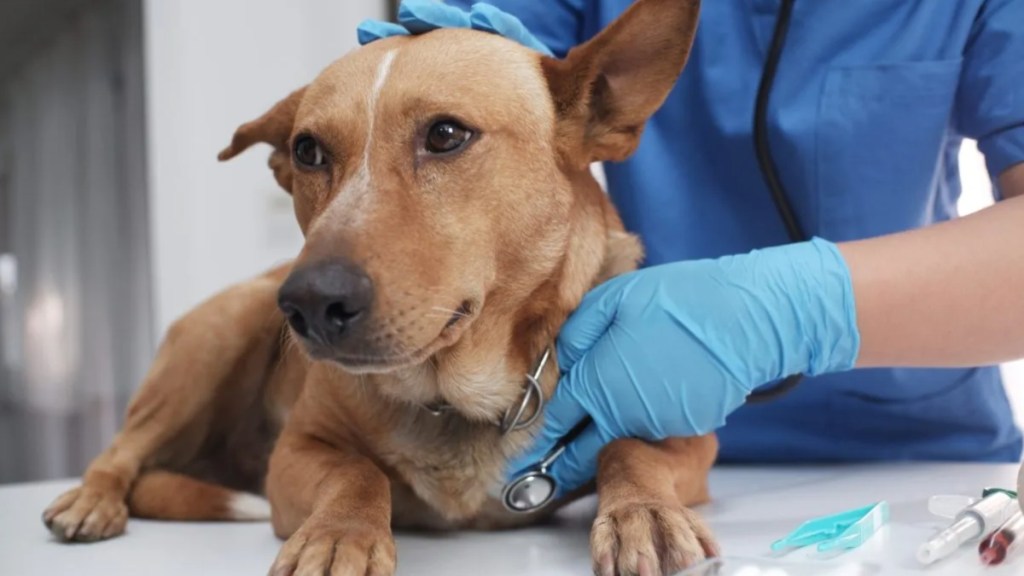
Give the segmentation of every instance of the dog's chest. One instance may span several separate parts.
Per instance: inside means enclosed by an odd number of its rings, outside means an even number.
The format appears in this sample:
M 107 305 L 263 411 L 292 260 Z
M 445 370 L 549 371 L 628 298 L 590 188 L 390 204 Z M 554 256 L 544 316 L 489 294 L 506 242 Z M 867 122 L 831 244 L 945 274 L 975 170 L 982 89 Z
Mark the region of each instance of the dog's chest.
M 394 427 L 389 443 L 379 454 L 397 475 L 392 484 L 393 507 L 393 524 L 397 527 L 440 529 L 457 528 L 491 528 L 508 527 L 523 523 L 525 519 L 520 515 L 508 513 L 501 504 L 500 497 L 506 459 L 506 440 L 495 427 L 468 423 L 454 416 L 417 414 Z

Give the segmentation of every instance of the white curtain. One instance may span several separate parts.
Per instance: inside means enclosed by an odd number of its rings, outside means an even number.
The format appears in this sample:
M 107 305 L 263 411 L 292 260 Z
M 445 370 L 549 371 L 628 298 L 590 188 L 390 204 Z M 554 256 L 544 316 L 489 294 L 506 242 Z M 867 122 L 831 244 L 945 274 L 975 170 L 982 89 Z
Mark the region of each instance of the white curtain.
M 126 401 L 144 373 L 152 352 L 144 141 L 141 19 L 138 0 L 107 0 L 94 2 L 51 34 L 51 40 L 6 78 L 0 78 L 0 483 L 77 475 L 109 440 L 119 424 Z

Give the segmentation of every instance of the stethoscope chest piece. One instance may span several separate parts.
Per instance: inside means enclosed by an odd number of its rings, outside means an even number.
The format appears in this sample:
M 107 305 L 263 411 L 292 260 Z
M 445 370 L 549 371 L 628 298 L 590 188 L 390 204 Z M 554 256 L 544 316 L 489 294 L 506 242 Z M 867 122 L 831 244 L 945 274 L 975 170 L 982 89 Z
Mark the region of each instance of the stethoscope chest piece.
M 505 508 L 511 512 L 520 513 L 528 513 L 540 510 L 554 499 L 557 487 L 554 477 L 549 472 L 550 466 L 565 452 L 566 444 L 572 438 L 567 438 L 555 446 L 544 458 L 541 462 L 523 472 L 516 478 L 505 485 L 502 494 L 502 501 Z
M 542 470 L 533 470 L 525 473 L 506 486 L 502 497 L 504 505 L 509 511 L 524 513 L 535 511 L 544 507 L 553 499 L 555 492 L 555 483 L 552 477 Z

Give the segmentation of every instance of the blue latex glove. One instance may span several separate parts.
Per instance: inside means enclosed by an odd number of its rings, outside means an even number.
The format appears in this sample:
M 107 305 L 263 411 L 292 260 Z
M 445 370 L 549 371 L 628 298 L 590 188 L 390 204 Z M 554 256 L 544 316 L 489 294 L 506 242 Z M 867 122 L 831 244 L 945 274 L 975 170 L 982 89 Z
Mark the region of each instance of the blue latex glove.
M 421 34 L 442 28 L 455 28 L 472 29 L 497 34 L 552 57 L 552 52 L 526 29 L 519 19 L 489 4 L 479 3 L 473 5 L 470 13 L 434 0 L 404 0 L 398 8 L 398 24 L 374 20 L 367 20 L 360 24 L 357 30 L 359 44 L 364 45 L 379 39 L 400 35 Z
M 517 472 L 539 461 L 573 426 L 589 415 L 594 420 L 555 463 L 551 470 L 562 494 L 593 479 L 599 450 L 614 438 L 635 437 L 650 440 L 706 434 L 723 425 L 727 415 L 740 406 L 753 389 L 795 373 L 815 374 L 852 369 L 860 346 L 849 270 L 835 245 L 818 238 L 812 241 L 711 260 L 689 261 L 656 266 L 613 279 L 590 292 L 562 329 L 556 346 L 562 378 L 545 411 L 544 425 L 534 448 L 514 462 L 510 470 Z

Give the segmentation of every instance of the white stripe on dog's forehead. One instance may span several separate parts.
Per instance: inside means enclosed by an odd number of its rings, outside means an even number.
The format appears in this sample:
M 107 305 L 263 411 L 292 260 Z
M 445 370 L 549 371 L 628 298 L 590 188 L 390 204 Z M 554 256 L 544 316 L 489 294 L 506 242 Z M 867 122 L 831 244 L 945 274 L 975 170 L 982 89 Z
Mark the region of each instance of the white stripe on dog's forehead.
M 369 170 L 369 155 L 374 133 L 377 103 L 389 75 L 392 63 L 397 52 L 396 48 L 387 52 L 378 65 L 373 84 L 367 105 L 368 123 L 367 136 L 364 148 L 363 161 L 359 172 L 365 172 L 365 177 L 368 185 L 371 178 Z
M 321 223 L 343 220 L 345 226 L 351 228 L 357 226 L 368 208 L 373 188 L 370 166 L 370 153 L 373 141 L 378 102 L 391 70 L 392 64 L 397 54 L 397 48 L 386 52 L 377 66 L 373 81 L 366 99 L 367 129 L 361 165 L 334 199 L 314 225 L 314 229 Z
M 391 65 L 397 52 L 397 49 L 392 49 L 387 52 L 378 66 L 371 96 L 371 103 L 375 104 L 390 72 Z

